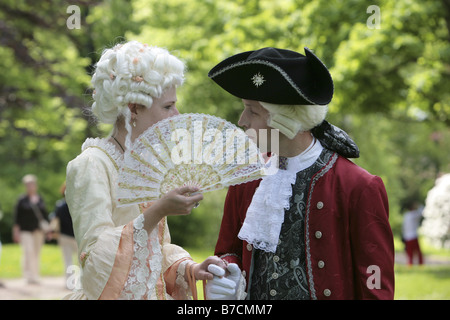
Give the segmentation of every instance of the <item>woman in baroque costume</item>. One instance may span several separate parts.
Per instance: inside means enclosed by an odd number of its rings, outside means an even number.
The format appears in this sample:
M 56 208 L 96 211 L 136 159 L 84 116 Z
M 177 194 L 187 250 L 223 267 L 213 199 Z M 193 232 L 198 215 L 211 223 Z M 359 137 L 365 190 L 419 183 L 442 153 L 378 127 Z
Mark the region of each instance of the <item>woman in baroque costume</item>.
M 166 219 L 168 215 L 187 215 L 202 198 L 202 194 L 189 195 L 198 190 L 193 187 L 184 187 L 173 190 L 151 205 L 116 207 L 116 187 L 119 168 L 123 159 L 123 153 L 139 135 L 156 122 L 179 113 L 176 107 L 176 88 L 183 83 L 185 64 L 164 49 L 150 46 L 135 41 L 131 41 L 105 50 L 97 64 L 91 81 L 94 89 L 92 111 L 101 123 L 115 124 L 111 134 L 108 138 L 88 138 L 82 146 L 82 153 L 68 164 L 66 197 L 73 221 L 74 231 L 78 246 L 80 263 L 82 267 L 80 279 L 81 288 L 68 295 L 66 299 L 189 299 L 191 292 L 188 282 L 214 278 L 207 270 L 209 263 L 224 268 L 224 261 L 216 257 L 210 257 L 200 264 L 194 263 L 188 253 L 180 247 L 170 243 L 170 236 Z

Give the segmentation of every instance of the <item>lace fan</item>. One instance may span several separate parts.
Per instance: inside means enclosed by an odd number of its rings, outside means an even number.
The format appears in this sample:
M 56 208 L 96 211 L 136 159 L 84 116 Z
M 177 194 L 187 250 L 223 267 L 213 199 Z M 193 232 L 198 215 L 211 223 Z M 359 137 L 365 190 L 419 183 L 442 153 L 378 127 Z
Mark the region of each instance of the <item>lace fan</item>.
M 124 161 L 119 173 L 119 185 L 117 197 L 118 206 L 122 206 L 154 201 L 175 188 L 188 185 L 193 185 L 200 188 L 199 192 L 203 193 L 261 178 L 264 173 L 264 161 L 255 143 L 246 135 L 244 131 L 226 120 L 211 115 L 201 114 L 192 114 L 186 113 L 162 120 L 149 128 L 134 142 L 132 148 L 124 154 Z

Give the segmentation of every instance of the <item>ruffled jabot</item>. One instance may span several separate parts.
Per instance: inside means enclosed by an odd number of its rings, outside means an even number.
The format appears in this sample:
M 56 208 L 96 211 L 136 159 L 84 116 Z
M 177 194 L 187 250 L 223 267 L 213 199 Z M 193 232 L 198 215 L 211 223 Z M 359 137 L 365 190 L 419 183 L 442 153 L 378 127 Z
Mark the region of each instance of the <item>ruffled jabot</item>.
M 314 138 L 312 144 L 303 152 L 295 157 L 287 158 L 286 165 L 286 170 L 276 170 L 270 174 L 263 177 L 259 186 L 255 192 L 251 203 L 247 211 L 246 217 L 238 235 L 241 240 L 245 240 L 256 248 L 269 252 L 275 252 L 277 246 L 282 224 L 284 220 L 285 210 L 290 208 L 290 198 L 292 195 L 292 185 L 295 184 L 297 173 L 311 166 L 319 157 L 323 149 L 321 143 Z M 273 155 L 269 161 L 271 162 L 278 163 L 277 155 Z

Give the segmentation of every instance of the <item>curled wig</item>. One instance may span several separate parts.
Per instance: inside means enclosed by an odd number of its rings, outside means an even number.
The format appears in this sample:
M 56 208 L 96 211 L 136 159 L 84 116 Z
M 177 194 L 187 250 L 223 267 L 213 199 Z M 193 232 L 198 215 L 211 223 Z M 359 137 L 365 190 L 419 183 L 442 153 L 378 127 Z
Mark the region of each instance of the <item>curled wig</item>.
M 328 105 L 280 105 L 263 102 L 259 102 L 269 113 L 268 126 L 281 130 L 279 131 L 291 140 L 300 132 L 308 131 L 318 125 L 324 120 L 328 110 Z
M 173 86 L 179 87 L 184 81 L 185 64 L 165 49 L 151 46 L 135 41 L 129 41 L 104 50 L 95 67 L 95 71 L 92 77 L 91 83 L 94 89 L 92 111 L 99 121 L 108 124 L 115 124 L 120 115 L 125 118 L 125 125 L 128 132 L 126 144 L 130 144 L 131 128 L 130 124 L 131 116 L 128 106 L 131 103 L 142 105 L 148 108 L 152 106 L 153 98 L 159 98 L 166 89 Z

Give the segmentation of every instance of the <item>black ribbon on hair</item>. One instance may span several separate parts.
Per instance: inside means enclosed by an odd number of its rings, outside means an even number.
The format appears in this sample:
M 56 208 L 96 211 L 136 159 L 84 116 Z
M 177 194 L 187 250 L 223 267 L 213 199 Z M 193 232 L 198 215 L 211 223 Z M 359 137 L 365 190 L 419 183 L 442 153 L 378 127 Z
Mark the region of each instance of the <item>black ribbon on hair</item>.
M 311 130 L 312 134 L 317 138 L 324 147 L 332 151 L 336 152 L 342 156 L 348 158 L 359 158 L 359 149 L 356 144 L 345 131 L 335 126 L 324 120 L 322 123 L 315 127 Z

